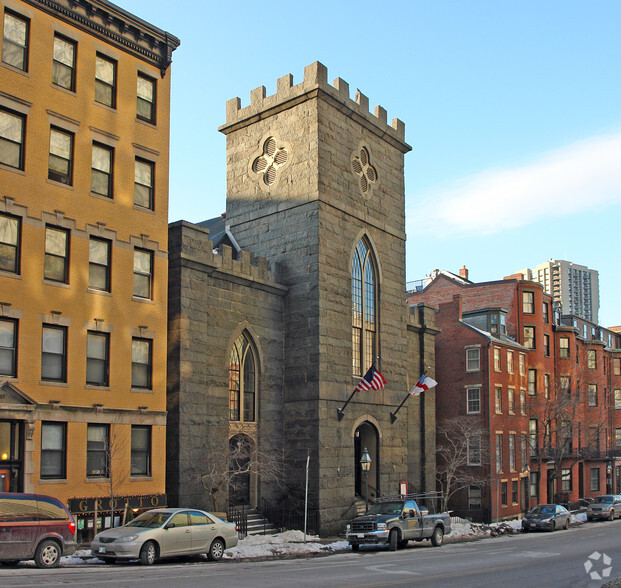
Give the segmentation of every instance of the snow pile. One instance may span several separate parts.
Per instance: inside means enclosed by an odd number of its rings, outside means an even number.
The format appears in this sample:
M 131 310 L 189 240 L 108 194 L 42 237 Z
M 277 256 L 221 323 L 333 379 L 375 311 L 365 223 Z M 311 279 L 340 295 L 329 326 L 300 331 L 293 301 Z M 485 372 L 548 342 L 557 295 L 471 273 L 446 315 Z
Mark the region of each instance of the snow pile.
M 348 548 L 349 544 L 345 541 L 337 541 L 330 543 L 322 543 L 317 536 L 306 535 L 306 542 L 303 531 L 292 530 L 273 535 L 250 535 L 239 541 L 236 547 L 226 550 L 224 558 L 257 558 L 275 556 L 295 556 L 325 552 L 332 552 Z

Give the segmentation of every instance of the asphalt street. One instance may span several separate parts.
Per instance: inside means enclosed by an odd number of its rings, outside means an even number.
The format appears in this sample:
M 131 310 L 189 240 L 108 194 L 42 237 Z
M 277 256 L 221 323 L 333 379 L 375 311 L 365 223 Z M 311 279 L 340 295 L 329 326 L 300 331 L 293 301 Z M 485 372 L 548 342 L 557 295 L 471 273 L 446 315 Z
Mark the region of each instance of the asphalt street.
M 78 585 L 82 587 L 105 587 L 134 588 L 142 586 L 157 588 L 207 586 L 211 588 L 308 586 L 328 588 L 412 586 L 497 588 L 501 585 L 507 587 L 594 587 L 621 576 L 621 521 L 578 525 L 562 532 L 520 534 L 445 545 L 434 549 L 426 542 L 413 544 L 407 549 L 391 552 L 385 549 L 362 549 L 357 553 L 348 552 L 322 557 L 265 561 L 242 561 L 226 560 L 216 563 L 204 561 L 172 561 L 146 567 L 135 564 L 94 565 L 46 570 L 31 568 L 0 569 L 0 586 L 36 587 Z

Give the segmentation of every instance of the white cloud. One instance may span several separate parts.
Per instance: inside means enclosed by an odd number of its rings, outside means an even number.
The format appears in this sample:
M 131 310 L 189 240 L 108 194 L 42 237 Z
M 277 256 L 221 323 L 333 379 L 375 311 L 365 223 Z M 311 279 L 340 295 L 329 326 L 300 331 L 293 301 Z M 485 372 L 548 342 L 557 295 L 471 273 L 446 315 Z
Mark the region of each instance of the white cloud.
M 590 138 L 545 154 L 533 163 L 513 168 L 490 170 L 458 180 L 452 184 L 428 192 L 411 204 L 409 220 L 425 218 L 425 225 L 461 234 L 490 234 L 503 230 L 524 226 L 547 217 L 556 217 L 604 208 L 609 205 L 621 203 L 621 133 Z

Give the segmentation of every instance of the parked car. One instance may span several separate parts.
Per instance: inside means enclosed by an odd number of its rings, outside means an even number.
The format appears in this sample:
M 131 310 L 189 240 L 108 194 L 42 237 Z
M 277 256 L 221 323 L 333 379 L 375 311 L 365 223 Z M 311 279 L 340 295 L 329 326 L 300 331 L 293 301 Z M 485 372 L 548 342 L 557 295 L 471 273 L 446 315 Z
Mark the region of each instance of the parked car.
M 536 506 L 531 510 L 526 513 L 522 519 L 522 528 L 524 532 L 535 530 L 545 530 L 554 531 L 561 528 L 565 530 L 569 528 L 571 514 L 564 506 L 552 504 L 542 504 Z
M 67 508 L 57 499 L 46 495 L 15 493 L 0 493 L 0 562 L 5 565 L 15 565 L 20 561 L 33 559 L 38 568 L 51 568 L 59 565 L 61 556 L 74 554 L 76 547 L 76 523 Z
M 143 565 L 151 565 L 161 558 L 205 554 L 212 562 L 221 559 L 225 550 L 235 546 L 238 541 L 236 524 L 221 520 L 212 514 L 200 510 L 183 508 L 150 509 L 123 526 L 106 530 L 96 535 L 91 544 L 91 553 L 101 559 L 110 563 L 120 560 L 139 559 Z
M 601 495 L 594 498 L 593 502 L 587 506 L 587 520 L 592 521 L 598 519 L 614 520 L 615 516 L 621 518 L 621 495 Z

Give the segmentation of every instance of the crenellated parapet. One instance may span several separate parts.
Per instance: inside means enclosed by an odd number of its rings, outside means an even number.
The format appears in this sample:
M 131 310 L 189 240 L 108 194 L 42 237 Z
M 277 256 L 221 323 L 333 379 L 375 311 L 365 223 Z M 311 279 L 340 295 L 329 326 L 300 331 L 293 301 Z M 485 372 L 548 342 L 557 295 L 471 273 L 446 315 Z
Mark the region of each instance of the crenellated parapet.
M 224 277 L 229 281 L 252 286 L 260 289 L 274 291 L 284 295 L 287 291 L 287 287 L 283 285 L 282 266 L 278 263 L 270 264 L 266 258 L 252 255 L 247 251 L 242 250 L 235 257 L 231 246 L 224 244 L 214 250 L 213 242 L 209 237 L 209 229 L 186 221 L 177 221 L 169 225 L 169 268 L 179 265 L 208 273 L 210 277 Z
M 328 82 L 328 69 L 318 61 L 305 67 L 303 81 L 294 85 L 292 75 L 288 74 L 278 79 L 276 93 L 266 97 L 266 88 L 262 85 L 250 92 L 250 105 L 242 108 L 240 98 L 234 98 L 226 102 L 226 123 L 218 128 L 222 133 L 227 134 L 266 118 L 305 101 L 319 97 L 330 102 L 337 108 L 392 143 L 396 143 L 404 153 L 412 149 L 405 142 L 405 124 L 395 117 L 389 125 L 387 121 L 387 112 L 382 106 L 376 105 L 372 114 L 369 110 L 369 98 L 356 89 L 354 100 L 350 96 L 349 84 L 340 78 L 336 78 L 331 86 Z

